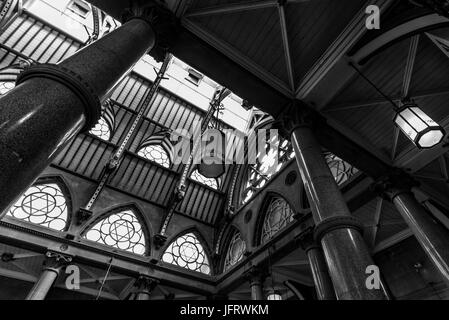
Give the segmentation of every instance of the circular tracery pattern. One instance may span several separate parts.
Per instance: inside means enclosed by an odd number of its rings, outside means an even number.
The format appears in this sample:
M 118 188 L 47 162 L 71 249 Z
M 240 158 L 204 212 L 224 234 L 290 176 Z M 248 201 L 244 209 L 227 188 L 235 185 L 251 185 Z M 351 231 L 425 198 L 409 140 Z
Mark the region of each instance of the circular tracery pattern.
M 15 218 L 46 227 L 59 231 L 63 231 L 66 226 L 68 214 L 66 200 L 59 186 L 55 184 L 43 184 L 34 186 L 27 190 L 17 202 L 10 210 L 8 214 L 9 215 Z
M 132 211 L 124 211 L 124 212 L 113 214 L 102 220 L 86 233 L 85 238 L 89 240 L 113 247 L 118 249 L 128 251 L 140 255 L 145 255 L 145 239 L 141 224 L 140 223 L 135 215 Z
M 15 86 L 14 82 L 0 82 L 0 96 L 1 96 L 7 93 L 12 90 Z
M 242 260 L 245 252 L 246 250 L 246 243 L 242 240 L 241 235 L 238 231 L 233 237 L 230 243 L 226 257 L 225 261 L 224 270 L 225 272 Z
M 329 167 L 338 185 L 341 185 L 348 181 L 351 177 L 358 173 L 357 169 L 341 159 L 331 153 L 326 153 L 325 156 Z
M 263 225 L 261 241 L 263 243 L 267 242 L 275 236 L 278 232 L 282 230 L 294 221 L 294 213 L 290 206 L 284 199 L 278 198 L 274 198 L 271 202 L 268 208 Z
M 90 132 L 92 134 L 98 137 L 103 140 L 108 141 L 110 140 L 111 136 L 111 130 L 110 126 L 104 118 L 102 117 L 97 124 Z
M 139 150 L 138 155 L 149 160 L 157 163 L 161 165 L 166 168 L 169 168 L 171 164 L 170 159 L 167 153 L 164 148 L 160 145 L 158 145 L 152 144 L 154 145 L 150 145 L 146 146 Z
M 167 249 L 164 254 L 162 258 L 164 262 L 176 265 L 180 267 L 199 272 L 206 274 L 210 274 L 210 269 L 209 262 L 203 247 L 197 238 L 193 233 L 189 233 L 176 239 Z
M 216 190 L 218 190 L 218 184 L 217 179 L 209 178 L 206 177 L 202 175 L 197 171 L 199 170 L 195 170 L 191 175 L 191 179 L 200 183 Z

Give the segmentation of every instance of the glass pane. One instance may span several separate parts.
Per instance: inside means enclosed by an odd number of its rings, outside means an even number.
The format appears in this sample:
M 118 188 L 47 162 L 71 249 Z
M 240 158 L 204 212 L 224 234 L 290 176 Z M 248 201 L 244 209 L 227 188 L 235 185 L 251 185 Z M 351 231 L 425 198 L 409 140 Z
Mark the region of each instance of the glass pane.
M 224 271 L 228 270 L 242 260 L 245 252 L 246 250 L 246 243 L 241 239 L 241 235 L 240 233 L 236 233 L 233 237 L 230 243 L 225 261 L 224 267 Z
M 105 119 L 104 118 L 100 118 L 99 122 L 97 124 L 90 132 L 92 134 L 98 137 L 103 140 L 108 141 L 110 140 L 111 136 L 111 130 L 109 125 Z
M 160 165 L 166 168 L 169 168 L 171 164 L 169 157 L 167 153 L 164 148 L 160 145 L 149 145 L 139 150 L 138 155 L 149 160 L 159 164 Z
M 98 223 L 86 233 L 85 238 L 92 241 L 140 255 L 144 255 L 146 251 L 145 239 L 142 227 L 136 216 L 132 211 L 128 210 L 120 213 L 112 214 Z
M 63 231 L 66 226 L 68 215 L 67 205 L 66 200 L 59 186 L 55 184 L 43 184 L 34 186 L 27 190 L 10 210 L 8 215 L 18 219 L 59 231 Z
M 193 233 L 189 233 L 176 239 L 167 249 L 163 255 L 162 260 L 167 263 L 173 264 L 186 269 L 193 271 L 200 272 L 206 274 L 210 274 L 210 270 L 209 261 L 206 255 L 205 251 L 203 247 L 197 238 Z
M 191 179 L 205 185 L 210 187 L 216 190 L 218 190 L 218 184 L 217 180 L 212 178 L 208 178 L 202 175 L 196 170 L 192 173 L 191 178 Z

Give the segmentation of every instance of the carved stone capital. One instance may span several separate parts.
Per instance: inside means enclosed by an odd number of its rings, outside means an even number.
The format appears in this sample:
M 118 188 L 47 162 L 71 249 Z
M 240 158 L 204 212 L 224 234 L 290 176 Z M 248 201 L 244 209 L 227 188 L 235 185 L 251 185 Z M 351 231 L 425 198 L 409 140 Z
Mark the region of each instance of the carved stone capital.
M 160 284 L 159 280 L 149 277 L 145 275 L 141 275 L 136 281 L 135 283 L 135 287 L 137 287 L 137 293 L 144 293 L 149 294 Z
M 267 276 L 267 272 L 262 268 L 258 266 L 253 266 L 243 274 L 246 279 L 250 282 L 250 286 L 251 285 L 255 284 L 260 283 L 258 284 L 262 283 Z
M 46 256 L 43 267 L 44 267 L 44 270 L 51 270 L 57 273 L 59 273 L 61 269 L 62 268 L 68 265 L 72 262 L 73 258 L 72 256 L 59 253 L 58 252 L 48 251 L 46 254 Z
M 313 110 L 307 105 L 303 101 L 296 100 L 286 109 L 278 116 L 274 123 L 274 127 L 280 131 L 281 135 L 287 138 L 290 138 L 294 131 L 298 128 L 306 126 L 309 127 L 314 128 L 319 121 L 324 121 L 321 116 Z
M 370 188 L 380 196 L 388 200 L 392 200 L 400 194 L 405 193 L 410 193 L 412 188 L 419 186 L 419 182 L 413 179 L 412 177 L 401 170 L 397 169 L 393 170 L 387 175 L 377 180 Z
M 59 65 L 51 64 L 41 64 L 37 65 L 32 65 L 26 68 L 18 77 L 16 83 L 18 85 L 33 78 L 44 78 L 53 80 L 63 85 L 72 91 L 80 100 L 84 106 L 86 122 L 83 130 L 88 131 L 97 124 L 101 114 L 101 103 L 92 86 L 79 75 L 72 71 Z
M 297 240 L 299 244 L 303 249 L 306 253 L 311 250 L 316 249 L 320 249 L 320 245 L 315 241 L 314 234 L 314 230 L 313 228 L 309 228 L 297 238 Z
M 444 16 L 448 18 L 449 18 L 449 0 L 410 0 L 413 4 L 421 6 L 426 7 L 434 11 L 440 15 Z
M 155 46 L 150 53 L 158 62 L 164 61 L 166 53 L 175 41 L 178 33 L 179 23 L 174 13 L 167 9 L 161 1 L 152 0 L 138 3 L 135 1 L 133 7 L 127 9 L 123 17 L 124 22 L 134 19 L 141 19 L 150 24 L 155 34 L 156 38 Z

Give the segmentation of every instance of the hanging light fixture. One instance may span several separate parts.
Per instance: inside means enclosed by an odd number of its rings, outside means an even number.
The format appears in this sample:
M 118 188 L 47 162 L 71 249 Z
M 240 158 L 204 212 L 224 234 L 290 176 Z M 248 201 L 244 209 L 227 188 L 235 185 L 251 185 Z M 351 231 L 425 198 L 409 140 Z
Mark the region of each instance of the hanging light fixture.
M 360 76 L 364 79 L 380 94 L 388 101 L 392 104 L 396 113 L 394 118 L 394 122 L 399 129 L 420 149 L 429 149 L 441 143 L 446 135 L 446 130 L 437 123 L 426 114 L 422 110 L 416 103 L 406 98 L 404 98 L 400 107 L 389 97 L 386 95 L 369 79 L 352 63 L 349 64 L 360 74 Z

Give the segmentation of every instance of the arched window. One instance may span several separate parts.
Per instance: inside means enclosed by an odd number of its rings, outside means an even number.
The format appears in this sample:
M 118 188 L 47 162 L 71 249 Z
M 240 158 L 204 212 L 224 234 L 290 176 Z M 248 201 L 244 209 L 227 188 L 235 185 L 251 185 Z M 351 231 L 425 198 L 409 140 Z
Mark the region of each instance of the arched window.
M 160 165 L 166 168 L 170 168 L 171 164 L 170 158 L 169 155 L 163 146 L 158 144 L 150 144 L 145 146 L 138 151 L 138 155 L 149 160 L 159 164 Z
M 1 96 L 7 93 L 13 89 L 15 87 L 15 83 L 10 81 L 0 81 L 0 96 Z
M 180 237 L 171 243 L 163 255 L 162 260 L 167 263 L 173 264 L 189 270 L 203 273 L 209 275 L 211 272 L 209 261 L 203 246 L 201 244 L 196 235 L 191 232 Z
M 190 177 L 193 180 L 207 186 L 216 190 L 218 190 L 218 183 L 217 179 L 212 178 L 208 178 L 202 175 L 197 171 L 199 170 L 194 170 L 196 171 L 193 171 Z
M 287 140 L 280 138 L 279 144 L 276 144 L 272 141 L 267 142 L 267 150 L 269 150 L 263 159 L 256 159 L 256 164 L 250 165 L 248 173 L 248 177 L 243 194 L 243 203 L 248 202 L 259 189 L 263 188 L 272 177 L 284 167 L 284 165 L 294 158 L 295 154 L 291 145 Z
M 110 126 L 102 116 L 99 121 L 93 129 L 91 129 L 90 133 L 105 141 L 109 141 L 111 137 L 111 130 Z
M 325 155 L 326 160 L 331 171 L 338 185 L 341 185 L 348 181 L 349 179 L 359 172 L 356 168 L 351 165 L 333 154 L 329 152 L 326 152 Z
M 90 229 L 87 232 L 84 237 L 89 240 L 112 247 L 139 255 L 144 255 L 146 252 L 146 248 L 145 237 L 142 226 L 134 213 L 130 209 L 112 214 L 107 217 L 96 224 Z
M 9 211 L 7 215 L 31 223 L 59 231 L 63 231 L 66 227 L 68 216 L 67 202 L 65 197 L 59 186 L 54 183 L 50 183 L 46 184 L 38 184 L 29 188 Z
M 266 213 L 262 229 L 261 240 L 262 244 L 267 242 L 274 237 L 277 233 L 285 228 L 294 221 L 294 213 L 290 206 L 283 198 L 276 197 L 271 200 Z
M 113 106 L 110 102 L 106 102 L 103 106 L 102 115 L 98 122 L 94 128 L 90 130 L 90 134 L 94 135 L 101 139 L 105 141 L 110 141 L 114 129 L 115 119 L 115 114 Z
M 224 270 L 225 272 L 231 268 L 243 259 L 246 249 L 246 244 L 241 237 L 241 236 L 240 232 L 235 232 L 235 233 L 231 239 L 230 243 L 228 247 L 228 251 L 226 257 L 224 265 Z

